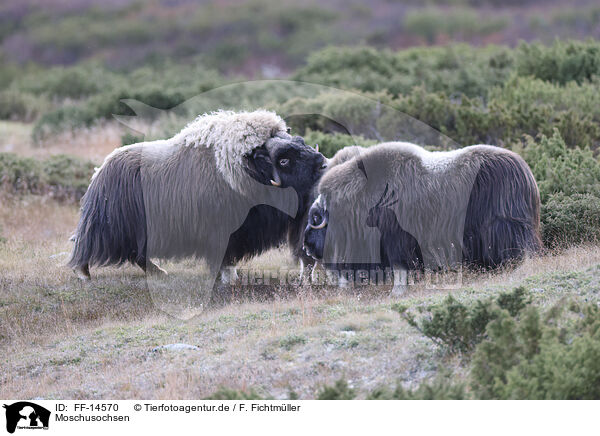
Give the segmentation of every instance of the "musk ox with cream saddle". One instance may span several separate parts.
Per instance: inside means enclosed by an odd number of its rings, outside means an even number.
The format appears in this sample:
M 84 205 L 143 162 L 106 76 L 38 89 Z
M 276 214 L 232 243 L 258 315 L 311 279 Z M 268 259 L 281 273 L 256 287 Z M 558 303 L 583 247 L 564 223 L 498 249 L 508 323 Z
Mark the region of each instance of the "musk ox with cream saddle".
M 381 144 L 367 148 L 355 147 L 343 150 L 330 161 L 329 167 L 318 184 L 317 197 L 308 213 L 308 223 L 305 230 L 304 245 L 306 252 L 332 270 L 355 270 L 392 269 L 394 277 L 394 293 L 402 293 L 407 270 L 453 268 L 465 264 L 486 268 L 493 268 L 541 249 L 540 228 L 540 200 L 538 188 L 530 169 L 521 157 L 509 150 L 487 145 L 476 145 L 448 152 L 430 152 L 414 144 L 396 142 Z
M 139 143 L 119 148 L 110 154 L 96 171 L 82 200 L 80 220 L 74 237 L 75 245 L 69 264 L 81 278 L 89 278 L 89 267 L 133 263 L 150 273 L 164 273 L 150 258 L 172 259 L 193 256 L 204 259 L 213 272 L 230 265 L 247 255 L 254 255 L 279 244 L 288 237 L 296 242 L 304 226 L 302 218 L 310 204 L 309 195 L 325 166 L 325 158 L 315 149 L 306 145 L 301 137 L 289 135 L 284 121 L 274 113 L 262 109 L 252 112 L 220 111 L 200 116 L 171 139 Z

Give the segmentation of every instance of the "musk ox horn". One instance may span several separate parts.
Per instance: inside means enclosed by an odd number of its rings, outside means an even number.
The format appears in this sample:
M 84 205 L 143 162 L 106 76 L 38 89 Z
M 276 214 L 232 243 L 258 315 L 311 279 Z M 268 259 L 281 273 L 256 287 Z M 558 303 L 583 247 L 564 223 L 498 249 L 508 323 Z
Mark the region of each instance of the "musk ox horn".
M 317 230 L 320 229 L 324 228 L 327 224 L 327 220 L 324 216 L 322 222 L 318 225 L 314 225 L 309 223 L 310 228 Z
M 275 169 L 273 172 L 273 179 L 270 180 L 270 181 L 273 186 L 280 187 L 282 183 L 280 178 L 279 175 Z

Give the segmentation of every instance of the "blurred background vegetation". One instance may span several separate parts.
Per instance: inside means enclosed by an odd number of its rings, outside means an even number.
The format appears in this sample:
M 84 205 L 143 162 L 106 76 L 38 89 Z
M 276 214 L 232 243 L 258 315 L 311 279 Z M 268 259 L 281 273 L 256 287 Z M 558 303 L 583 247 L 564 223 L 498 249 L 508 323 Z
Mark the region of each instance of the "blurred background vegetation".
M 375 0 L 368 2 L 267 0 L 200 2 L 188 0 L 98 0 L 4 0 L 0 6 L 0 137 L 0 183 L 8 193 L 48 194 L 73 200 L 81 196 L 95 163 L 73 156 L 50 156 L 42 151 L 70 135 L 88 136 L 91 128 L 117 124 L 112 114 L 134 115 L 121 99 L 134 99 L 158 109 L 169 109 L 216 87 L 250 79 L 291 79 L 349 90 L 414 117 L 462 145 L 489 143 L 510 148 L 522 154 L 532 167 L 540 186 L 543 202 L 544 239 L 548 247 L 596 240 L 600 235 L 600 166 L 597 155 L 600 140 L 600 7 L 594 2 L 466 0 Z M 326 113 L 355 126 L 373 118 L 372 109 L 363 99 L 324 90 L 290 98 L 283 81 L 280 86 L 241 88 L 219 94 L 218 101 L 231 108 L 263 107 L 301 113 Z M 384 119 L 369 126 L 373 135 L 351 137 L 324 118 L 300 118 L 289 122 L 297 133 L 320 145 L 328 156 L 347 144 L 369 145 L 386 136 Z M 188 121 L 213 103 L 183 105 L 179 117 Z M 181 124 L 167 120 L 154 129 L 154 137 L 168 136 Z M 124 127 L 119 145 L 139 141 L 144 137 Z M 21 154 L 24 142 L 35 151 Z

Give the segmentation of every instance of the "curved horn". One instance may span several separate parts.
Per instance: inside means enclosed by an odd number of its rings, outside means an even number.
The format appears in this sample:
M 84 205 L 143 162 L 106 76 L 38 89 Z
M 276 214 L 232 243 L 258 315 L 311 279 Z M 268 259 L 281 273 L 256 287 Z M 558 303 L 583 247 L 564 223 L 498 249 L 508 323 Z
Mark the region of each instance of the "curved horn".
M 327 220 L 324 215 L 322 222 L 318 225 L 314 225 L 310 223 L 309 222 L 309 227 L 316 230 L 324 228 L 327 224 Z
M 316 226 L 312 224 L 309 224 L 309 227 L 313 229 L 320 229 L 324 228 L 327 224 L 327 221 L 324 219 L 320 224 Z
M 315 144 L 315 151 L 318 152 L 319 152 L 319 145 L 317 144 Z
M 280 178 L 276 170 L 273 170 L 273 179 L 270 180 L 270 181 L 273 186 L 280 187 L 282 183 Z

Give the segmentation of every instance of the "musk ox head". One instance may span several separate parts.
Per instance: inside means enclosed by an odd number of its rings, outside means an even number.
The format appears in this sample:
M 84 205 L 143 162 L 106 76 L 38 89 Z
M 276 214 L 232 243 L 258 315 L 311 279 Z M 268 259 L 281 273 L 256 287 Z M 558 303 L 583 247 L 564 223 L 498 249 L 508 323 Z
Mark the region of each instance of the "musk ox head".
M 285 132 L 278 132 L 260 147 L 254 149 L 245 155 L 246 163 L 246 171 L 256 180 L 264 184 L 284 188 L 290 187 L 294 188 L 300 197 L 305 197 L 311 192 L 314 185 L 320 178 L 327 165 L 326 158 L 318 151 L 318 147 L 313 148 L 305 144 L 304 139 L 299 136 L 292 136 Z
M 304 235 L 303 248 L 307 255 L 317 260 L 322 260 L 329 219 L 329 211 L 327 210 L 326 197 L 319 193 L 319 194 L 312 204 L 308 212 L 308 222 L 304 230 Z M 328 161 L 327 170 L 327 176 L 330 178 L 341 171 L 347 162 L 354 160 L 358 163 L 355 166 L 359 169 L 361 177 L 366 175 L 360 159 L 360 155 L 367 151 L 367 148 L 359 146 L 347 146 L 340 150 Z M 349 176 L 356 179 L 355 175 Z
M 258 110 L 251 112 L 218 111 L 200 116 L 173 138 L 172 142 L 194 147 L 203 146 L 214 148 L 217 168 L 231 187 L 237 191 L 245 192 L 249 183 L 247 179 L 248 175 L 262 184 L 284 188 L 292 187 L 301 195 L 308 193 L 319 179 L 326 164 L 326 158 L 315 148 L 309 147 L 300 136 L 290 136 L 284 120 L 273 112 L 265 110 Z
M 325 205 L 325 201 L 321 195 L 319 195 L 310 208 L 308 215 L 308 223 L 304 232 L 304 249 L 307 255 L 312 257 L 317 260 L 321 260 L 323 257 L 323 253 L 328 221 L 328 212 Z

